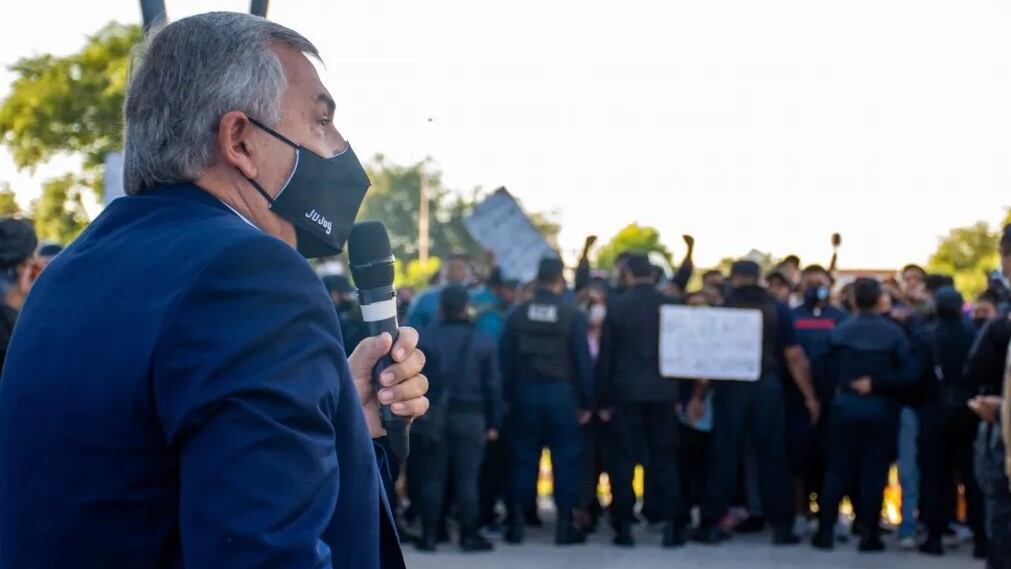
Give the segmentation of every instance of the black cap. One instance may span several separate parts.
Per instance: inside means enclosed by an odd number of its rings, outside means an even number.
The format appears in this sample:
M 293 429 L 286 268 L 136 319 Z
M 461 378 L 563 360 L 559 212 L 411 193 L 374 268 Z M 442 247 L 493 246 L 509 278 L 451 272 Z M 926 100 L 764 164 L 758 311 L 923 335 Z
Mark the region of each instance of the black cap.
M 465 312 L 469 302 L 469 294 L 466 288 L 460 285 L 449 285 L 444 288 L 440 294 L 440 308 L 444 317 L 452 318 L 460 315 Z
M 38 242 L 33 225 L 27 220 L 15 218 L 2 218 L 0 222 L 0 270 L 6 270 L 17 266 L 27 259 L 35 252 Z
M 775 270 L 766 275 L 766 281 L 769 282 L 776 280 L 780 280 L 783 283 L 789 285 L 790 281 L 786 274 L 780 270 Z
M 54 257 L 63 251 L 64 247 L 58 244 L 52 243 L 44 243 L 38 248 L 37 255 L 41 257 Z
M 543 283 L 553 283 L 563 277 L 564 265 L 560 259 L 552 257 L 548 257 L 541 260 L 538 267 L 537 280 Z
M 328 292 L 334 293 L 347 294 L 351 293 L 355 290 L 348 277 L 344 275 L 333 274 L 322 277 L 322 281 Z
M 956 320 L 961 318 L 964 304 L 964 298 L 953 286 L 942 286 L 936 293 L 934 298 L 937 311 L 939 317 L 948 320 Z
M 733 263 L 731 270 L 731 277 L 738 276 L 758 279 L 761 272 L 761 268 L 758 263 L 747 260 L 741 260 Z

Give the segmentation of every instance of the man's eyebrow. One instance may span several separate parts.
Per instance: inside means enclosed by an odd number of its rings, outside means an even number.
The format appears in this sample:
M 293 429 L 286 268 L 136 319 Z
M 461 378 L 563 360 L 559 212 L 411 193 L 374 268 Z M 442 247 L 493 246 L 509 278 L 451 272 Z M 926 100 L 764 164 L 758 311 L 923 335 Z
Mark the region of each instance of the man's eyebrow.
M 325 104 L 327 106 L 329 114 L 333 115 L 336 109 L 336 104 L 332 97 L 326 93 L 320 93 L 316 98 L 316 102 Z

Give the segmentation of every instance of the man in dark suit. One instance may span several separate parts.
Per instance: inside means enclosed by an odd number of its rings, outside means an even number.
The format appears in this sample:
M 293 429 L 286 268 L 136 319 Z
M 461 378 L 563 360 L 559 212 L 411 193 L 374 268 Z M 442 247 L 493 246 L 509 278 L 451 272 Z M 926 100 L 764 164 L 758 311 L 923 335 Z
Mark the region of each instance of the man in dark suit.
M 155 35 L 134 73 L 126 104 L 125 197 L 117 200 L 46 269 L 24 306 L 14 334 L 0 391 L 0 566 L 97 568 L 404 567 L 380 477 L 384 462 L 372 440 L 383 435 L 376 399 L 406 418 L 423 414 L 428 404 L 416 331 L 404 328 L 395 346 L 388 335 L 368 339 L 347 359 L 336 314 L 324 288 L 305 258 L 340 250 L 368 181 L 332 121 L 333 103 L 305 54 L 317 54 L 309 40 L 277 24 L 242 14 L 213 13 L 179 20 Z M 391 347 L 395 364 L 383 371 L 378 394 L 370 386 L 371 369 Z M 298 214 L 292 199 L 310 209 Z
M 649 260 L 643 253 L 627 256 L 622 273 L 628 291 L 611 303 L 604 324 L 597 370 L 598 399 L 603 417 L 612 423 L 611 434 L 613 439 L 608 451 L 614 500 L 611 509 L 616 546 L 633 546 L 634 541 L 630 530 L 635 502 L 632 485 L 634 467 L 644 456 L 648 456 L 647 470 L 655 485 L 649 489 L 656 493 L 659 518 L 665 523 L 663 541 L 664 547 L 680 547 L 685 541 L 676 455 L 678 427 L 676 414 L 677 384 L 660 376 L 659 349 L 660 308 L 672 301 L 656 289 Z

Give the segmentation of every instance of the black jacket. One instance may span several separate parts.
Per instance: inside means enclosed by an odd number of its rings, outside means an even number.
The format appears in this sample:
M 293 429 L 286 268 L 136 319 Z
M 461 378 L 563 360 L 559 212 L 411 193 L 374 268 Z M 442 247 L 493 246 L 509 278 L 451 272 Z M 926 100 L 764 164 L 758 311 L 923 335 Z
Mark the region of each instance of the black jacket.
M 965 372 L 967 379 L 981 392 L 986 394 L 1001 395 L 1003 390 L 1003 381 L 1009 343 L 1011 339 L 1011 314 L 1005 313 L 986 324 L 980 332 L 970 353 Z
M 611 302 L 603 328 L 596 371 L 600 407 L 607 407 L 616 403 L 635 402 L 675 402 L 677 397 L 677 384 L 672 380 L 663 378 L 659 371 L 659 346 L 660 306 L 667 304 L 673 304 L 673 300 L 659 292 L 651 285 L 637 285 Z
M 840 394 L 854 394 L 849 383 L 863 376 L 869 376 L 872 381 L 872 393 L 865 400 L 886 398 L 897 403 L 905 389 L 914 384 L 920 379 L 918 362 L 914 356 L 910 342 L 905 333 L 899 326 L 880 315 L 862 314 L 843 323 L 832 332 L 828 364 L 828 377 Z
M 425 373 L 431 383 L 427 397 L 434 405 L 446 401 L 450 410 L 467 410 L 484 412 L 488 429 L 500 429 L 503 410 L 502 388 L 497 346 L 492 338 L 468 322 L 451 321 L 434 324 L 422 329 L 420 345 L 427 358 Z

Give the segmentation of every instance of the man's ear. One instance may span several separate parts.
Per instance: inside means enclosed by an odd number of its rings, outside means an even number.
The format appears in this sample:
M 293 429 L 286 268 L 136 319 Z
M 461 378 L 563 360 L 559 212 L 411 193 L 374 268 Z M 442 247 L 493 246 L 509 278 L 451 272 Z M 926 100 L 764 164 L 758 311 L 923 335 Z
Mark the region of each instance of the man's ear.
M 258 176 L 258 171 L 253 159 L 255 156 L 254 147 L 251 140 L 251 136 L 255 127 L 246 115 L 239 111 L 231 111 L 222 116 L 219 122 L 217 132 L 217 148 L 219 159 L 239 170 L 246 178 L 254 179 Z

